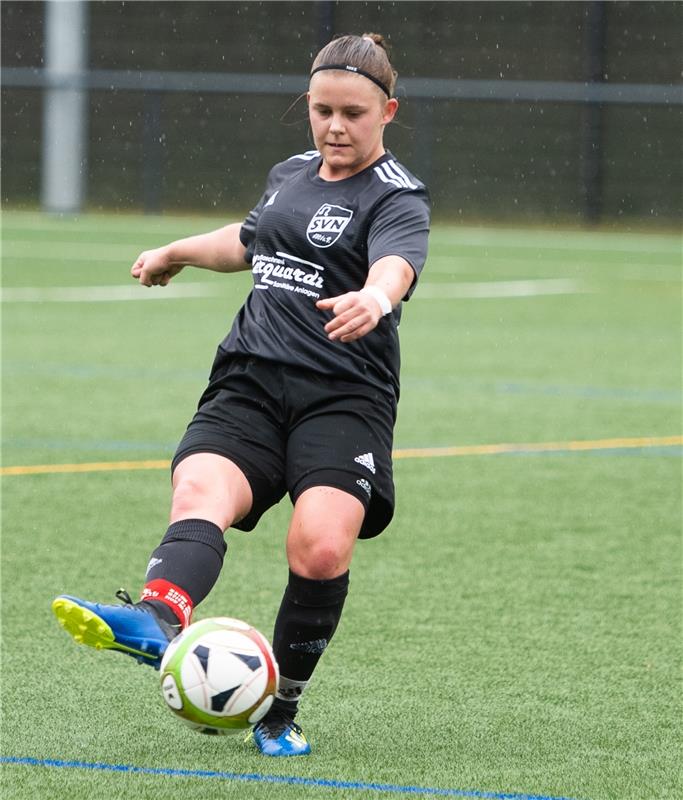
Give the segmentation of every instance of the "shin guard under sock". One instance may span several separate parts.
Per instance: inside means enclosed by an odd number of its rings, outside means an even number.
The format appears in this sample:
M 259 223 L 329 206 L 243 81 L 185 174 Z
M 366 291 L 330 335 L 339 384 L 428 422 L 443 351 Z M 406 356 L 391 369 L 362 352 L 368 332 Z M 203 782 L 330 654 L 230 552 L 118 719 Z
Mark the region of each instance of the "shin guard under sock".
M 284 703 L 293 718 L 296 712 L 298 700 L 313 672 L 322 654 L 332 638 L 341 616 L 349 585 L 349 572 L 328 580 L 315 580 L 301 577 L 290 570 L 288 583 L 276 621 L 273 639 L 273 650 L 279 666 L 281 678 L 277 697 L 279 706 L 285 708 Z
M 166 620 L 184 627 L 189 624 L 193 607 L 200 603 L 211 590 L 219 576 L 227 547 L 221 529 L 212 522 L 200 519 L 189 519 L 171 523 L 161 543 L 152 554 L 147 568 L 146 581 L 141 600 L 152 604 L 157 612 Z

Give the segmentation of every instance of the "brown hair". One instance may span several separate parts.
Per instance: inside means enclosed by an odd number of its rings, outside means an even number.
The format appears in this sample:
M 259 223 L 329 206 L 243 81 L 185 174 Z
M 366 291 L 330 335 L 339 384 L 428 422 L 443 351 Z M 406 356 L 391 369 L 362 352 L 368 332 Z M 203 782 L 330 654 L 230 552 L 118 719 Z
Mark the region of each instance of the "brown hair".
M 365 33 L 360 36 L 356 35 L 346 35 L 335 38 L 322 48 L 314 60 L 311 68 L 311 72 L 326 65 L 347 65 L 371 76 L 382 86 L 387 88 L 389 97 L 393 96 L 397 75 L 390 62 L 388 54 L 388 45 L 381 34 L 373 33 Z

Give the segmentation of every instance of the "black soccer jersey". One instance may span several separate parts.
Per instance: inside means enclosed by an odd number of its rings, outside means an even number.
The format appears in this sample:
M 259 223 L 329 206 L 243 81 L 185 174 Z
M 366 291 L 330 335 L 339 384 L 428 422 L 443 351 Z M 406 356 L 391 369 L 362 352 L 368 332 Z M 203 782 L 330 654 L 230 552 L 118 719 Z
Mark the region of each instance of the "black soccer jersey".
M 340 181 L 325 181 L 318 176 L 320 154 L 313 150 L 275 165 L 269 174 L 264 195 L 246 219 L 239 234 L 252 267 L 254 286 L 220 348 L 230 353 L 250 355 L 330 375 L 371 384 L 398 397 L 400 357 L 397 331 L 401 307 L 381 319 L 375 330 L 353 343 L 330 342 L 323 328 L 332 312 L 322 312 L 315 307 L 315 301 L 363 288 L 371 265 L 385 255 L 399 255 L 411 264 L 416 278 L 405 299 L 409 298 L 426 259 L 430 209 L 427 188 L 388 152 L 363 171 Z

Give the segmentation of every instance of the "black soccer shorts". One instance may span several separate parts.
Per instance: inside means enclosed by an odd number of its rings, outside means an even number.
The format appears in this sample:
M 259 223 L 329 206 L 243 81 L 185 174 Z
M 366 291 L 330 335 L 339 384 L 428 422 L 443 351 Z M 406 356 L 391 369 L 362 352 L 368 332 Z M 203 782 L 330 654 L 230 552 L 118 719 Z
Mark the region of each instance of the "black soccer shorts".
M 391 456 L 396 407 L 391 395 L 366 384 L 357 383 L 251 357 L 237 357 L 223 352 L 219 346 L 207 388 L 173 458 L 172 469 L 189 454 L 208 452 L 225 456 L 240 468 L 249 482 L 253 495 L 253 505 L 248 515 L 233 526 L 241 530 L 252 530 L 262 515 L 288 493 L 293 504 L 303 491 L 314 486 L 331 486 L 352 494 L 364 504 L 366 514 L 359 538 L 370 538 L 381 533 L 391 520 L 394 509 L 394 488 Z

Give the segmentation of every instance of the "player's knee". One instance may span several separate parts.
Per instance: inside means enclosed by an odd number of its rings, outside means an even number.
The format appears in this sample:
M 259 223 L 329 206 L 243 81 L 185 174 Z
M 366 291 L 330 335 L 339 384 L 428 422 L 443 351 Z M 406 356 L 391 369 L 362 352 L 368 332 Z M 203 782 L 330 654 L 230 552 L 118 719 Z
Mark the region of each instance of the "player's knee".
M 290 566 L 294 572 L 306 578 L 314 580 L 328 580 L 334 578 L 348 570 L 351 554 L 347 545 L 331 539 L 315 541 L 304 547 L 295 547 L 290 549 L 289 556 Z

